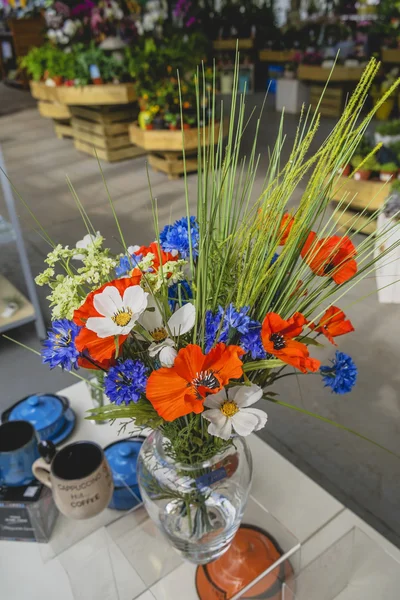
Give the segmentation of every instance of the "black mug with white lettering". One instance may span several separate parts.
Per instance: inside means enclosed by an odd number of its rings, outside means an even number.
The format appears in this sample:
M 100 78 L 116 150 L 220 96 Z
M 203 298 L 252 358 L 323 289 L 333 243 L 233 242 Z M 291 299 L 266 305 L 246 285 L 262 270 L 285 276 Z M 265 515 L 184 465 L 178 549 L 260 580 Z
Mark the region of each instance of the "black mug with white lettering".
M 57 452 L 53 451 L 50 444 L 45 442 L 39 445 L 39 452 L 46 458 L 40 458 L 32 465 L 33 473 L 37 479 L 52 489 L 54 500 L 59 510 L 66 516 L 72 519 L 80 520 L 90 518 L 100 513 L 109 505 L 113 492 L 113 481 L 111 471 L 102 449 L 97 443 L 85 441 L 79 441 L 67 445 Z

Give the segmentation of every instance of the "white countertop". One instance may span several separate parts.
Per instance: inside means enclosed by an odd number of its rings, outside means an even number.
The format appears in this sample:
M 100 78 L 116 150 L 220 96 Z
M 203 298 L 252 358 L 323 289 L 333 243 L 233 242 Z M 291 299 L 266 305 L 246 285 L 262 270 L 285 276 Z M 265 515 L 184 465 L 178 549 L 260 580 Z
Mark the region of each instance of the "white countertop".
M 289 530 L 302 543 L 301 564 L 305 565 L 333 542 L 356 525 L 378 542 L 387 552 L 400 561 L 400 551 L 383 537 L 355 515 L 309 478 L 256 436 L 252 435 L 248 439 L 254 463 L 253 497 Z M 73 596 L 68 577 L 59 560 L 54 559 L 44 565 L 38 543 L 0 541 L 0 596 L 6 600 L 72 600 Z M 78 418 L 76 430 L 66 443 L 79 439 L 95 440 L 103 446 L 115 440 L 118 434 L 118 424 L 108 425 L 95 425 L 84 419 L 85 412 L 90 406 L 90 399 L 85 383 L 81 382 L 59 392 L 67 396 Z M 191 591 L 185 594 L 185 600 L 194 600 L 198 597 L 193 590 L 194 566 L 183 563 L 151 588 L 152 595 L 148 592 L 141 595 L 139 600 L 168 600 L 175 597 L 167 592 L 176 589 L 177 583 L 185 588 L 185 580 Z M 123 559 L 116 560 L 115 575 L 121 583 L 119 591 L 119 600 L 130 600 L 138 594 L 132 594 L 132 580 L 123 574 Z M 98 591 L 91 588 L 85 591 L 86 600 L 103 600 Z M 116 600 L 115 596 L 105 594 L 104 599 Z

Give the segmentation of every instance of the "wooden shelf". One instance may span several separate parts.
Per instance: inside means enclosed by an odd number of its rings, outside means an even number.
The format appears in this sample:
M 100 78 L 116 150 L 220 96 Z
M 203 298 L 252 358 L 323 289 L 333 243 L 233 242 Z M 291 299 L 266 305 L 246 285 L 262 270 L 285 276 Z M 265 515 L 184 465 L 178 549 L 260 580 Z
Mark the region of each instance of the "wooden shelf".
M 381 59 L 383 63 L 390 63 L 399 64 L 400 62 L 400 49 L 394 48 L 396 49 L 382 49 L 381 52 Z
M 65 86 L 53 87 L 47 86 L 42 82 L 37 82 L 31 81 L 30 85 L 32 96 L 38 100 L 57 102 L 67 105 L 76 105 L 80 106 L 91 105 L 111 105 L 128 104 L 134 102 L 136 98 L 135 86 L 132 83 L 118 84 L 91 85 L 79 87 L 71 87 Z
M 182 151 L 182 130 L 173 131 L 169 130 L 142 130 L 137 123 L 132 123 L 129 128 L 130 138 L 131 142 L 149 151 L 173 151 L 177 152 Z M 198 148 L 198 128 L 184 130 L 184 147 L 186 151 L 195 150 Z M 214 143 L 217 144 L 219 137 L 220 123 L 215 123 L 214 130 Z M 206 131 L 206 144 L 209 144 L 209 129 L 207 126 Z M 203 131 L 201 134 L 201 143 L 203 143 Z
M 335 220 L 340 229 L 344 232 L 348 231 L 350 229 L 354 231 L 358 231 L 366 235 L 370 235 L 375 233 L 377 226 L 377 220 L 372 221 L 365 215 L 361 215 L 355 211 L 349 210 L 339 213 L 335 214 Z
M 235 51 L 238 43 L 238 50 L 248 50 L 254 48 L 254 40 L 251 38 L 242 38 L 237 40 L 235 39 L 231 39 L 213 40 L 213 49 L 218 51 L 229 50 Z
M 317 81 L 325 83 L 328 79 L 330 74 L 330 82 L 356 82 L 360 80 L 361 76 L 364 71 L 364 67 L 346 67 L 339 65 L 335 67 L 332 73 L 331 72 L 331 68 L 325 68 L 318 66 L 300 64 L 298 69 L 297 78 L 301 80 L 313 81 Z
M 71 113 L 68 107 L 64 104 L 56 102 L 51 102 L 40 100 L 38 103 L 38 108 L 39 112 L 43 117 L 58 120 L 67 120 L 71 118 Z
M 4 276 L 0 275 L 0 330 L 3 331 L 10 329 L 34 320 L 35 318 L 35 313 L 33 305 L 17 290 L 11 282 L 7 280 Z M 5 298 L 11 298 L 16 296 L 22 302 L 22 306 L 12 315 L 9 317 L 5 317 L 1 316 L 7 305 Z
M 341 177 L 339 181 L 334 188 L 331 198 L 332 201 L 337 203 L 342 201 L 345 196 L 343 208 L 350 203 L 351 208 L 357 210 L 362 210 L 366 209 L 369 212 L 374 212 L 382 207 L 390 191 L 390 185 L 384 183 L 380 181 L 357 181 L 353 178 Z
M 259 51 L 259 60 L 262 62 L 274 63 L 278 63 L 283 62 L 281 63 L 291 62 L 294 58 L 295 54 L 295 50 L 286 50 L 282 51 L 270 50 L 265 49 Z
M 159 171 L 166 173 L 171 180 L 179 178 L 184 173 L 186 167 L 186 172 L 189 173 L 197 171 L 198 164 L 197 157 L 186 157 L 184 162 L 182 156 L 175 153 L 169 153 L 167 152 L 163 154 L 157 154 L 153 153 L 149 154 L 148 159 L 150 165 L 156 172 Z

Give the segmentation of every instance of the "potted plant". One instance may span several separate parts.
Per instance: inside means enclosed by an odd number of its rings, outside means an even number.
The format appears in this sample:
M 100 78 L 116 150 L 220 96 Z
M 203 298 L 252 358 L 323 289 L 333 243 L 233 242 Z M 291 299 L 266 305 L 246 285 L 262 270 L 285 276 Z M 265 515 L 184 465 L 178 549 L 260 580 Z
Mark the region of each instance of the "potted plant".
M 382 164 L 380 168 L 380 180 L 384 182 L 389 181 L 395 178 L 399 170 L 399 168 L 397 164 L 393 162 L 389 162 L 389 163 Z
M 379 165 L 376 160 L 374 156 L 366 160 L 363 156 L 359 155 L 355 155 L 351 161 L 351 165 L 355 171 L 354 175 L 354 179 L 358 181 L 364 181 L 369 179 L 373 171 L 379 170 Z
M 376 127 L 375 138 L 375 143 L 381 143 L 385 145 L 390 145 L 395 142 L 400 141 L 400 119 L 393 119 L 393 120 L 380 124 Z
M 153 116 L 151 112 L 149 110 L 148 113 L 145 117 L 144 120 L 144 125 L 146 130 L 152 130 L 154 129 L 153 120 Z
M 188 123 L 189 128 L 194 128 L 196 125 L 196 116 L 194 115 L 187 115 L 185 118 L 187 125 Z
M 165 123 L 167 124 L 169 129 L 172 130 L 177 130 L 178 126 L 178 117 L 177 113 L 167 112 L 164 116 Z
M 340 175 L 344 177 L 348 177 L 350 175 L 351 171 L 351 164 L 349 163 L 345 165 L 339 170 Z

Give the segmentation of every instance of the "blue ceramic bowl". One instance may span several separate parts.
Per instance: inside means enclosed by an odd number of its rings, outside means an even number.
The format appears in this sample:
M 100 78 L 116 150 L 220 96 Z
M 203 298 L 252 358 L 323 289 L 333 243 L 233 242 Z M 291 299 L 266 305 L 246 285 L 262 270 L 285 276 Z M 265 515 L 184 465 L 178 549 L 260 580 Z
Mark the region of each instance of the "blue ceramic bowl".
M 41 441 L 45 440 L 49 440 L 56 444 L 66 439 L 70 434 L 74 428 L 76 419 L 74 413 L 70 407 L 68 399 L 64 397 L 51 394 L 36 394 L 24 398 L 2 413 L 1 420 L 3 423 L 9 421 L 22 420 L 30 422 L 34 427 Z
M 137 480 L 136 468 L 137 464 L 137 460 L 143 441 L 146 438 L 139 436 L 119 440 L 105 447 L 104 452 L 108 462 L 112 471 L 114 486 L 114 492 L 108 508 L 119 510 L 129 510 L 142 503 L 141 497 Z

